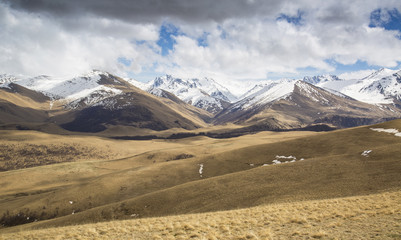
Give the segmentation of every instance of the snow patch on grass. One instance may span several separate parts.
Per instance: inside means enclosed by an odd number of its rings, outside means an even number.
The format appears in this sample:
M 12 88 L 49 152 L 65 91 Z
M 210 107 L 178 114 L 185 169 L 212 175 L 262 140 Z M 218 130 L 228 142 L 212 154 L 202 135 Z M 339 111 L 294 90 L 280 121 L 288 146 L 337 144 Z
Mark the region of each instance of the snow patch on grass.
M 282 164 L 289 163 L 293 163 L 297 161 L 297 159 L 296 157 L 291 155 L 289 156 L 284 156 L 276 155 L 274 160 L 272 160 L 272 165 Z M 304 158 L 302 158 L 298 160 L 303 162 Z M 264 164 L 261 166 L 269 166 L 269 164 Z
M 199 163 L 200 169 L 199 167 L 199 172 L 201 179 L 203 176 L 202 177 L 203 173 L 203 166 L 204 166 L 202 162 L 200 165 Z
M 363 151 L 361 155 L 367 157 L 369 157 L 369 153 L 373 152 L 371 151 L 373 150 L 366 150 L 364 151 Z
M 393 134 L 398 137 L 401 137 L 401 131 L 400 133 L 397 129 L 391 128 L 392 129 L 376 128 L 370 128 L 371 130 L 379 132 L 384 132 Z

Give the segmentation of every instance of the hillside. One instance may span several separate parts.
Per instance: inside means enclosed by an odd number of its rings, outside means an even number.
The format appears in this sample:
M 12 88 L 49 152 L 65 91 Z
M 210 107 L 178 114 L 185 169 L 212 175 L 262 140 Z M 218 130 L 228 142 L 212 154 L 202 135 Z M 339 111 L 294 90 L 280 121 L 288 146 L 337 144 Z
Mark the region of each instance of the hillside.
M 148 217 L 235 209 L 275 203 L 365 195 L 387 191 L 398 191 L 401 185 L 400 166 L 400 159 L 396 157 L 401 153 L 399 137 L 394 134 L 395 130 L 382 132 L 370 128 L 401 129 L 401 121 L 397 120 L 373 126 L 368 126 L 325 133 L 294 132 L 274 133 L 267 132 L 259 134 L 221 140 L 202 137 L 189 138 L 181 140 L 133 141 L 122 141 L 108 140 L 108 152 L 113 153 L 113 146 L 119 145 L 121 149 L 125 149 L 118 158 L 86 161 L 82 160 L 5 172 L 0 173 L 3 189 L 0 207 L 3 216 L 2 224 L 26 223 L 37 220 L 38 222 L 21 225 L 18 229 L 24 229 L 66 225 L 136 217 Z M 105 145 L 99 142 L 99 148 Z
M 396 192 L 323 200 L 306 201 L 290 203 L 265 205 L 246 209 L 198 214 L 190 214 L 166 217 L 151 218 L 108 222 L 29 231 L 25 231 L 0 235 L 0 239 L 53 239 L 57 237 L 63 239 L 125 239 L 129 238 L 142 239 L 273 239 L 399 239 L 401 235 L 401 227 L 399 223 L 401 216 L 401 192 Z

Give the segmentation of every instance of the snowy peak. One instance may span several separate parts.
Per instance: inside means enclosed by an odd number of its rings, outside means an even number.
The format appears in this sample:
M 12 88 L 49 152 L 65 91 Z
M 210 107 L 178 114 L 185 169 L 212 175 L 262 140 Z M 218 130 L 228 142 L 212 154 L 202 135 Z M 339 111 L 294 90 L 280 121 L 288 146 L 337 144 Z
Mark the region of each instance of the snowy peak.
M 342 80 L 335 75 L 319 75 L 321 76 L 316 76 L 310 77 L 308 76 L 303 78 L 303 81 L 314 85 L 325 82 L 334 81 L 340 81 Z
M 394 103 L 394 99 L 400 99 L 401 91 L 401 75 L 400 71 L 398 71 L 387 69 L 381 69 L 362 79 L 342 80 L 334 80 L 320 81 L 314 85 L 324 88 L 332 92 L 338 92 L 362 102 L 373 104 L 390 104 Z
M 236 100 L 235 96 L 226 88 L 209 78 L 205 78 L 197 79 L 199 78 L 187 79 L 175 78 L 170 75 L 167 75 L 162 77 L 158 77 L 154 80 L 150 82 L 146 91 L 158 96 L 162 96 L 162 90 L 169 92 L 175 95 L 180 99 L 185 102 L 213 113 L 217 113 L 227 106 L 229 102 Z
M 14 76 L 6 74 L 1 74 L 0 77 L 0 88 L 10 88 L 9 85 L 10 84 L 16 82 L 18 79 Z
M 252 89 L 245 93 L 242 100 L 238 102 L 241 106 L 241 109 L 245 109 L 257 106 L 258 105 L 268 104 L 269 103 L 281 99 L 285 97 L 293 91 L 296 80 L 289 80 L 285 79 L 283 80 L 275 81 L 271 81 L 267 83 L 257 85 Z
M 364 93 L 367 95 L 371 95 L 380 96 L 382 100 L 381 99 L 381 103 L 393 103 L 393 99 L 401 100 L 401 77 L 400 72 L 393 72 L 392 75 L 381 78 L 372 82 L 366 86 L 363 86 L 359 91 L 360 93 Z
M 92 71 L 77 77 L 71 78 L 56 78 L 44 75 L 20 80 L 17 80 L 16 83 L 27 88 L 44 94 L 54 100 L 59 100 L 65 102 L 65 106 L 68 108 L 75 108 L 82 105 L 83 102 L 88 105 L 92 105 L 106 98 L 120 94 L 122 91 L 116 87 L 124 85 L 126 84 L 118 78 L 106 72 L 95 70 Z
M 376 80 L 381 79 L 388 76 L 395 74 L 397 71 L 398 70 L 394 70 L 383 68 L 382 68 L 377 71 L 371 74 L 364 78 L 361 79 L 364 80 L 368 80 L 372 79 Z

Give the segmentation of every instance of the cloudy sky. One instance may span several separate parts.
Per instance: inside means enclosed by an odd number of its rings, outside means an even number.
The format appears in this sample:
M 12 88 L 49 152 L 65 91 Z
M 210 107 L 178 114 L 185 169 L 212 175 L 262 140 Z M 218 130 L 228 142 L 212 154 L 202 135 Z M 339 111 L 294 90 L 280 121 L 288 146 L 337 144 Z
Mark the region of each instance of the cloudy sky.
M 197 1 L 179 0 L 0 0 L 0 73 L 31 76 L 43 74 L 54 76 L 78 75 L 93 69 L 105 70 L 121 76 L 134 78 L 141 81 L 148 81 L 157 76 L 170 74 L 181 77 L 196 77 L 207 76 L 222 80 L 247 80 L 287 78 L 297 78 L 307 75 L 352 73 L 356 76 L 381 67 L 401 68 L 401 1 L 397 0 L 301 0 L 297 1 L 281 0 L 206 0 Z

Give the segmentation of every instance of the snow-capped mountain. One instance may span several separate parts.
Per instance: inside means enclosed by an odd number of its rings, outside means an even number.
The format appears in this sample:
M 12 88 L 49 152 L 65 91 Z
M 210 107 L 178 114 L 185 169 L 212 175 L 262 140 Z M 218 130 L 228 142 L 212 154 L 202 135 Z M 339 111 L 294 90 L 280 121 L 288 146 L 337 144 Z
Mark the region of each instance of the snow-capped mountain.
M 244 109 L 255 107 L 258 105 L 262 105 L 280 99 L 284 97 L 293 91 L 294 85 L 297 80 L 282 79 L 284 80 L 272 81 L 266 82 L 262 84 L 258 84 L 242 96 L 241 95 L 241 100 L 233 104 L 234 107 Z
M 157 130 L 173 127 L 182 127 L 190 129 L 211 122 L 218 124 L 231 122 L 253 126 L 270 126 L 262 129 L 284 129 L 299 128 L 315 124 L 329 124 L 339 127 L 347 127 L 373 123 L 401 117 L 401 71 L 382 69 L 364 78 L 353 80 L 344 80 L 332 75 L 306 77 L 300 80 L 289 79 L 261 81 L 252 86 L 248 80 L 243 88 L 244 92 L 240 98 L 231 93 L 228 88 L 209 78 L 200 78 L 184 79 L 168 76 L 159 77 L 148 83 L 144 83 L 131 79 L 124 79 L 105 72 L 95 70 L 81 76 L 61 78 L 42 76 L 21 79 L 10 75 L 0 75 L 0 91 L 4 92 L 4 99 L 15 94 L 40 101 L 39 108 L 32 112 L 42 121 L 48 113 L 42 111 L 63 111 L 69 113 L 68 117 L 56 119 L 57 122 L 62 122 L 66 119 L 76 119 L 66 125 L 59 124 L 69 130 L 96 131 L 106 128 L 106 125 L 122 125 L 151 128 Z M 7 103 L 7 109 L 16 109 L 12 102 Z M 23 108 L 27 98 L 18 98 Z M 19 119 L 26 119 L 22 114 L 18 114 Z M 12 98 L 15 104 L 17 98 Z
M 386 69 L 381 69 L 362 79 L 348 80 L 335 80 L 329 79 L 325 81 L 320 81 L 315 84 L 318 86 L 327 89 L 335 90 L 336 91 L 363 102 L 374 104 L 393 104 L 397 100 L 401 100 L 401 71 L 398 71 Z
M 333 125 L 337 127 L 347 127 L 373 123 L 389 118 L 397 118 L 401 117 L 401 110 L 393 106 L 378 106 L 364 103 L 343 95 L 326 90 L 301 80 L 280 80 L 262 84 L 256 86 L 252 89 L 239 101 L 233 104 L 215 116 L 215 122 L 218 124 L 229 122 L 262 126 L 262 128 L 271 129 L 299 128 L 314 124 L 321 123 Z
M 321 75 L 319 76 L 315 76 L 311 77 L 307 76 L 303 78 L 303 81 L 314 85 L 321 83 L 328 82 L 340 81 L 342 80 L 335 75 Z
M 177 98 L 173 101 L 156 97 L 142 90 L 135 87 L 130 83 L 123 79 L 108 73 L 94 70 L 86 74 L 72 78 L 55 78 L 47 76 L 41 76 L 23 79 L 2 75 L 0 89 L 0 124 L 24 124 L 29 130 L 31 123 L 49 125 L 55 124 L 67 130 L 86 132 L 99 132 L 115 126 L 128 126 L 134 128 L 145 128 L 155 130 L 163 130 L 171 128 L 177 128 L 192 129 L 207 125 L 206 122 L 210 121 L 211 114 L 185 103 Z
M 212 79 L 208 78 L 199 78 L 187 79 L 175 78 L 169 75 L 158 77 L 146 85 L 136 85 L 136 86 L 145 90 L 157 96 L 163 97 L 163 90 L 173 94 L 183 101 L 213 113 L 216 113 L 220 111 L 237 99 L 229 90 Z M 133 82 L 134 85 L 137 83 Z
M 76 104 L 70 104 L 85 98 L 88 106 L 108 97 L 118 95 L 122 91 L 114 87 L 104 86 L 108 84 L 107 80 L 113 82 L 109 82 L 117 85 L 122 83 L 117 78 L 105 72 L 94 70 L 79 77 L 71 78 L 55 78 L 44 75 L 32 78 L 25 79 L 17 81 L 18 84 L 32 90 L 38 91 L 55 100 L 63 100 L 72 108 L 76 107 Z
M 14 76 L 6 74 L 1 74 L 0 77 L 0 88 L 10 88 L 9 85 L 10 84 L 17 81 L 18 79 Z

